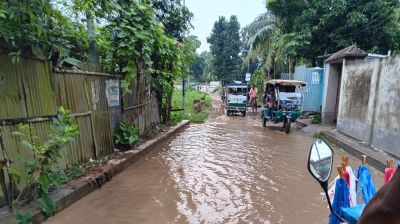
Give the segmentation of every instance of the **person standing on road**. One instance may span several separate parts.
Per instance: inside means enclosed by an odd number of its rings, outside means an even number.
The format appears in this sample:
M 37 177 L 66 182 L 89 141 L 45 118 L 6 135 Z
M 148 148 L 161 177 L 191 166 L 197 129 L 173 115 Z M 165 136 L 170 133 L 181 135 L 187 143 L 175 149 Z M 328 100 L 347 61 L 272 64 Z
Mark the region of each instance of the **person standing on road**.
M 253 103 L 256 103 L 257 95 L 258 95 L 258 91 L 257 87 L 253 84 L 251 88 L 250 89 L 249 96 L 250 94 L 250 104 L 248 105 L 253 106 Z

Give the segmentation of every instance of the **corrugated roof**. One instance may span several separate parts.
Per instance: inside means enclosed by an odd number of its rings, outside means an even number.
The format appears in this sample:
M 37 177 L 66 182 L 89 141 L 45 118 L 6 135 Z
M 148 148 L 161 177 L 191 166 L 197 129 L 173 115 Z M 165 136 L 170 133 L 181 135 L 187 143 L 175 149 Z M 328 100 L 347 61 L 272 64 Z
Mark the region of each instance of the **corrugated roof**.
M 340 59 L 347 58 L 365 58 L 368 54 L 362 50 L 358 48 L 354 45 L 353 45 L 339 51 L 335 53 L 327 59 L 326 58 L 325 63 L 328 63 L 333 62 Z

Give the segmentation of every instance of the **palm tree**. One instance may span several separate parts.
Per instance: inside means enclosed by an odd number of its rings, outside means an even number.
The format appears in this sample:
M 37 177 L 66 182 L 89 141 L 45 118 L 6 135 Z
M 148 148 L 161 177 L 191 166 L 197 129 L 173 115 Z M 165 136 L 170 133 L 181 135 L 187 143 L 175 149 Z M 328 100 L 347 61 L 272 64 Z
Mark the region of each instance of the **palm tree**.
M 286 67 L 290 75 L 293 73 L 295 64 L 296 64 L 297 49 L 308 43 L 305 38 L 305 36 L 297 33 L 283 33 L 281 26 L 280 21 L 268 11 L 267 11 L 256 18 L 250 25 L 245 28 L 249 35 L 248 45 L 250 49 L 245 59 L 244 63 L 247 63 L 260 57 L 263 62 L 264 66 L 268 71 L 269 74 L 273 73 L 274 78 L 279 67 Z

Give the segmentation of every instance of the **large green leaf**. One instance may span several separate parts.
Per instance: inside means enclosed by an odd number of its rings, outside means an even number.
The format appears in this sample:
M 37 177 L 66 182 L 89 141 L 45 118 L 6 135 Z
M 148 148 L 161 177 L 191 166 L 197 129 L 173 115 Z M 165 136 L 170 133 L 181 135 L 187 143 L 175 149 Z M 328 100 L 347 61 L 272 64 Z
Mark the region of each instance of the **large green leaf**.
M 56 205 L 53 200 L 52 200 L 48 194 L 49 193 L 43 193 L 41 198 L 38 200 L 42 211 L 47 215 L 53 215 L 56 211 Z
M 44 192 L 48 192 L 50 184 L 49 178 L 46 174 L 42 172 L 39 177 L 38 180 L 39 185 L 40 183 L 41 188 Z
M 32 220 L 32 213 L 30 211 L 26 211 L 26 212 L 22 214 L 18 213 L 17 212 L 16 218 L 16 222 L 19 224 L 30 224 L 32 223 L 31 218 Z
M 81 64 L 81 61 L 78 60 L 74 58 L 65 58 L 61 60 L 60 63 L 62 66 L 65 62 L 66 63 L 70 65 L 77 66 L 75 67 L 80 68 Z

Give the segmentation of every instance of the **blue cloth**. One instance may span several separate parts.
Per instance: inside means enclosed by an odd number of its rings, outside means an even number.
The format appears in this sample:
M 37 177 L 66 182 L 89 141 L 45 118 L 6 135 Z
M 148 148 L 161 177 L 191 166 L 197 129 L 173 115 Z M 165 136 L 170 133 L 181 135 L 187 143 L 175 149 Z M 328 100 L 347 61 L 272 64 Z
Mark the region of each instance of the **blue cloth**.
M 376 193 L 376 189 L 371 175 L 369 169 L 365 165 L 361 165 L 358 171 L 358 184 L 359 184 L 362 191 L 362 194 L 365 205 L 366 204 L 374 197 Z
M 343 211 L 343 215 L 346 220 L 351 224 L 357 224 L 358 221 L 366 205 L 358 205 L 348 208 L 342 208 Z
M 349 208 L 350 206 L 349 193 L 349 189 L 347 185 L 346 180 L 342 178 L 339 178 L 336 182 L 336 184 L 334 198 L 332 206 L 333 211 L 334 211 L 339 215 L 343 217 L 343 212 L 342 208 Z M 336 215 L 332 214 L 330 214 L 329 219 L 329 224 L 340 224 L 340 220 Z

